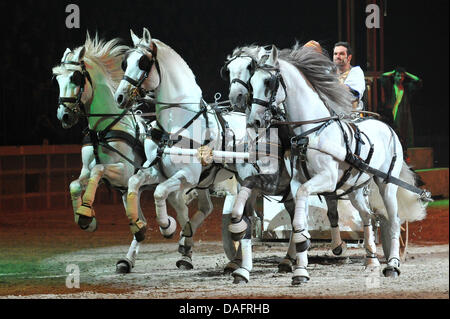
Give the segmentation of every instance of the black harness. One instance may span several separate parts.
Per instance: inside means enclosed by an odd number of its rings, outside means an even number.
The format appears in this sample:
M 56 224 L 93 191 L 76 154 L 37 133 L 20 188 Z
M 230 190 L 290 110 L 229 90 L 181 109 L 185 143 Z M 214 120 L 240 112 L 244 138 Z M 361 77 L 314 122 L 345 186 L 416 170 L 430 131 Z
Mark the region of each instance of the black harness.
M 120 114 L 91 114 L 87 112 L 85 104 L 81 101 L 84 90 L 84 85 L 87 79 L 93 89 L 94 88 L 90 74 L 86 69 L 84 61 L 78 62 L 69 61 L 62 64 L 76 65 L 81 67 L 81 71 L 74 71 L 74 72 L 70 79 L 72 83 L 80 88 L 77 97 L 59 97 L 58 101 L 59 105 L 63 105 L 67 109 L 81 116 L 86 119 L 86 127 L 82 143 L 84 145 L 92 144 L 95 160 L 97 164 L 101 163 L 99 155 L 99 145 L 118 154 L 134 166 L 136 169 L 141 168 L 141 163 L 137 163 L 130 159 L 119 151 L 108 144 L 109 141 L 118 139 L 125 141 L 144 161 L 145 157 L 145 153 L 144 148 L 139 139 L 140 132 L 139 127 L 135 119 L 136 124 L 135 129 L 136 131 L 134 136 L 126 132 L 112 129 L 125 115 L 127 115 L 128 110 L 125 110 Z M 89 124 L 86 118 L 93 117 L 106 117 L 117 116 L 105 129 L 101 131 L 97 131 L 89 128 Z M 76 108 L 70 107 L 65 103 L 72 103 Z
M 160 67 L 157 58 L 157 47 L 154 43 L 154 51 L 149 47 L 139 44 L 134 48 L 140 48 L 151 53 L 153 58 L 149 59 L 147 55 L 143 54 L 140 59 L 138 65 L 139 69 L 143 71 L 142 75 L 137 81 L 125 75 L 124 74 L 123 79 L 132 85 L 136 88 L 134 95 L 143 97 L 147 94 L 146 90 L 142 88 L 142 85 L 148 77 L 154 64 L 156 68 L 160 78 L 161 76 Z M 125 56 L 122 63 L 122 70 L 125 72 L 127 68 L 127 56 Z
M 290 122 L 274 121 L 278 125 L 292 125 L 299 126 L 313 122 L 322 122 L 324 123 L 291 138 L 291 172 L 293 172 L 293 156 L 297 155 L 305 177 L 309 180 L 311 178 L 306 166 L 307 160 L 306 154 L 309 141 L 308 135 L 314 133 L 318 134 L 329 125 L 336 121 L 341 129 L 346 147 L 347 153 L 345 160 L 350 166 L 344 173 L 337 185 L 335 191 L 326 193 L 319 194 L 331 199 L 339 199 L 359 188 L 366 186 L 368 182 L 358 185 L 357 182 L 363 173 L 368 173 L 383 178 L 385 183 L 393 183 L 410 191 L 419 194 L 422 200 L 429 200 L 430 193 L 413 185 L 408 184 L 390 175 L 397 159 L 396 151 L 394 142 L 394 154 L 389 168 L 387 174 L 369 166 L 374 150 L 374 146 L 366 134 L 360 130 L 356 124 L 350 122 L 346 123 L 356 142 L 354 153 L 351 149 L 348 136 L 343 127 L 341 120 L 323 101 L 332 115 L 328 118 L 310 121 L 298 122 Z M 269 109 L 273 115 L 281 112 L 274 101 L 279 87 L 280 82 L 283 86 L 284 90 L 287 91 L 279 69 L 269 66 L 262 66 L 263 70 L 267 71 L 272 75 L 266 84 L 267 89 L 272 91 L 269 101 L 253 99 L 253 103 L 261 105 Z M 336 191 L 344 185 L 346 181 L 350 178 L 352 169 L 357 169 L 359 173 L 354 185 L 340 195 L 336 195 Z M 361 145 L 366 145 L 360 134 L 365 136 L 371 147 L 365 160 L 360 157 Z M 276 71 L 275 76 L 268 71 Z M 358 121 L 362 121 L 370 117 L 364 117 Z M 394 135 L 392 128 L 390 128 L 392 136 Z

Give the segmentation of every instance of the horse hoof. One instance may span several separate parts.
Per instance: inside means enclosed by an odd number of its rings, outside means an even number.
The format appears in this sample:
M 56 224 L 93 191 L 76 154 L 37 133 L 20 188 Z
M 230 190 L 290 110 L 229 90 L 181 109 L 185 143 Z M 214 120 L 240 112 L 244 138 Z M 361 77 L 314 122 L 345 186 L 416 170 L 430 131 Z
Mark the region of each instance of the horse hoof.
M 309 278 L 308 277 L 300 276 L 296 276 L 298 277 L 293 277 L 292 282 L 291 284 L 294 285 L 299 285 L 303 283 L 305 283 L 309 281 Z
M 244 277 L 238 274 L 233 274 L 234 280 L 233 279 L 233 284 L 244 284 L 248 283 L 248 280 Z
M 176 263 L 177 268 L 181 270 L 192 270 L 194 268 L 192 264 L 192 263 L 189 262 L 185 260 L 181 259 L 182 260 L 178 260 Z
M 391 268 L 386 268 L 383 272 L 383 273 L 385 277 L 396 278 L 399 276 L 399 272 L 395 269 Z
M 131 272 L 132 265 L 131 264 L 131 263 L 125 260 L 121 260 L 117 262 L 116 267 L 116 273 L 123 274 L 127 274 Z
M 334 249 L 332 251 L 335 256 L 340 256 L 342 253 L 342 248 L 343 247 L 339 246 Z
M 145 240 L 146 236 L 146 233 L 147 229 L 148 228 L 144 227 L 134 234 L 134 236 L 137 242 L 139 242 L 139 243 Z
M 278 273 L 291 273 L 292 271 L 292 266 L 286 263 L 283 263 L 283 262 L 278 265 Z
M 341 256 L 346 252 L 347 248 L 346 244 L 347 243 L 343 242 L 341 244 L 333 249 L 332 248 L 332 253 L 336 256 Z
M 231 261 L 225 266 L 224 270 L 224 274 L 226 275 L 230 275 L 235 271 L 240 268 L 240 265 L 235 262 Z
M 97 229 L 97 222 L 95 217 L 89 217 L 82 215 L 80 215 L 78 219 L 78 224 L 81 229 L 88 232 L 95 232 Z

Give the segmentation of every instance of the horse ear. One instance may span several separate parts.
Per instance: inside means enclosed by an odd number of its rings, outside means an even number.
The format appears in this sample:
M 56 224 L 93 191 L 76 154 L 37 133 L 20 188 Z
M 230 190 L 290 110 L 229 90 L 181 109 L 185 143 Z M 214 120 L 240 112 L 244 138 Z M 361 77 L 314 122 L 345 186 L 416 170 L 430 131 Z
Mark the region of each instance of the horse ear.
M 68 54 L 72 52 L 69 48 L 67 48 L 63 55 L 62 60 L 61 58 L 61 62 L 65 62 Z
M 139 44 L 140 40 L 140 38 L 134 34 L 136 33 L 132 32 L 134 31 L 130 29 L 131 36 L 134 46 L 137 46 Z
M 78 61 L 78 62 L 83 60 L 86 50 L 86 49 L 84 46 L 80 48 L 75 51 L 74 57 L 74 61 Z
M 152 41 L 151 35 L 148 29 L 147 28 L 143 28 L 143 38 L 146 44 L 150 45 Z
M 276 64 L 278 57 L 278 51 L 274 44 L 273 46 L 272 44 L 272 49 L 270 53 L 269 58 L 267 62 L 273 66 Z

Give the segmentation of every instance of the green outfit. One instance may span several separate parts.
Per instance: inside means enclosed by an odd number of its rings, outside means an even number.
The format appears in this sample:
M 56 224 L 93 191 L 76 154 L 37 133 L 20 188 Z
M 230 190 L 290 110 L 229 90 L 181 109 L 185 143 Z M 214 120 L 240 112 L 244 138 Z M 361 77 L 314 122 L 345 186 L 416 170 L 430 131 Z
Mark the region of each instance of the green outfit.
M 387 76 L 383 75 L 380 79 L 381 84 L 383 88 L 385 96 L 385 103 L 380 112 L 383 116 L 385 121 L 395 129 L 404 146 L 409 147 L 414 147 L 414 134 L 412 118 L 411 105 L 412 96 L 415 91 L 422 87 L 422 83 L 421 79 L 416 81 L 408 78 L 403 81 L 403 96 L 399 97 L 399 101 L 398 106 L 394 109 L 397 99 L 397 94 L 401 94 L 401 90 L 397 90 L 394 86 L 394 81 L 392 76 Z

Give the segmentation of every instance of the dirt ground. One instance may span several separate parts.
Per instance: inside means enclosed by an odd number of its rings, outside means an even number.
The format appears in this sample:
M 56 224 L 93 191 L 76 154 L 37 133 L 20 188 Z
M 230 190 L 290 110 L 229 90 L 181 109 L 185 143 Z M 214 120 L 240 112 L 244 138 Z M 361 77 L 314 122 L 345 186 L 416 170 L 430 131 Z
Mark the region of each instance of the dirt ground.
M 0 214 L 0 298 L 34 298 L 157 299 L 234 299 L 257 298 L 280 299 L 305 298 L 374 298 L 449 299 L 449 269 L 448 210 L 429 210 L 427 221 L 410 225 L 410 241 L 400 277 L 394 279 L 383 277 L 379 269 L 371 272 L 365 270 L 363 264 L 364 250 L 356 244 L 349 249 L 344 257 L 338 258 L 331 256 L 327 243 L 315 243 L 309 253 L 309 271 L 311 279 L 308 283 L 291 287 L 291 274 L 277 274 L 277 264 L 286 253 L 286 244 L 266 245 L 255 245 L 253 268 L 249 284 L 233 285 L 231 276 L 223 274 L 223 268 L 227 261 L 221 243 L 221 216 L 218 209 L 209 217 L 196 235 L 193 260 L 195 269 L 189 271 L 176 269 L 175 263 L 179 256 L 177 249 L 177 238 L 166 240 L 162 238 L 154 221 L 154 214 L 147 213 L 150 228 L 147 239 L 142 245 L 135 267 L 130 275 L 115 274 L 115 264 L 118 259 L 124 257 L 132 238 L 123 209 L 118 206 L 102 206 L 96 208 L 99 226 L 98 232 L 92 234 L 83 232 L 73 222 L 73 215 L 71 210 Z M 66 288 L 67 265 L 77 265 L 80 270 L 80 288 Z M 378 247 L 379 256 L 382 263 L 382 249 Z M 215 203 L 215 208 L 220 207 L 220 203 Z

